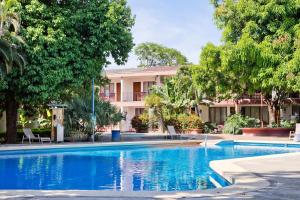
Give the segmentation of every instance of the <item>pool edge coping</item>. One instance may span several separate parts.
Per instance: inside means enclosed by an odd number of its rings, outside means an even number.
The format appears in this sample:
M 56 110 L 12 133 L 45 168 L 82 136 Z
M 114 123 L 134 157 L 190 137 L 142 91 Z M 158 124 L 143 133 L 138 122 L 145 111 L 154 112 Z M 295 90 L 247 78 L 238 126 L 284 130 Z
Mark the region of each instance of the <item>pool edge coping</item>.
M 6 198 L 31 197 L 44 197 L 53 198 L 57 197 L 61 198 L 76 197 L 97 197 L 118 198 L 116 197 L 125 198 L 130 198 L 134 197 L 143 198 L 192 198 L 211 197 L 216 195 L 221 196 L 228 196 L 251 192 L 260 190 L 270 186 L 270 182 L 266 179 L 260 177 L 253 172 L 250 172 L 238 164 L 242 162 L 251 160 L 254 161 L 283 157 L 290 155 L 300 155 L 300 152 L 294 152 L 292 153 L 287 153 L 271 155 L 260 156 L 241 158 L 236 158 L 224 160 L 219 160 L 211 161 L 209 165 L 213 170 L 232 183 L 232 185 L 226 187 L 196 191 L 161 192 L 151 191 L 145 191 L 127 192 L 121 191 L 77 190 L 0 190 L 0 199 L 3 198 L 2 195 L 7 195 Z M 243 140 L 233 140 L 236 142 L 247 142 Z M 180 143 L 184 142 L 184 143 L 188 141 L 181 140 Z M 134 144 L 146 144 L 141 142 L 140 142 Z M 273 143 L 269 142 L 263 141 L 263 143 Z M 275 142 L 279 144 L 284 142 Z M 254 143 L 257 141 L 250 141 Z M 112 143 L 116 145 L 118 143 Z M 242 174 L 242 178 L 240 178 Z

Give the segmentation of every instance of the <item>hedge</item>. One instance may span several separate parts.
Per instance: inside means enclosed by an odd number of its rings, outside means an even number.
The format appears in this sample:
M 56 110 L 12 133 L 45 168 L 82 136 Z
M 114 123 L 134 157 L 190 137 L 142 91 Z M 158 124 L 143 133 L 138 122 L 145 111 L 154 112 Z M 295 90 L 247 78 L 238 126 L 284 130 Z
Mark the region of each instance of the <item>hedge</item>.
M 32 129 L 33 134 L 39 134 L 41 138 L 42 137 L 50 137 L 51 135 L 51 129 L 47 128 L 40 128 L 36 129 Z M 22 129 L 18 129 L 17 132 L 17 140 L 20 141 L 21 141 L 24 134 Z M 5 141 L 6 133 L 4 132 L 0 132 L 0 143 L 4 143 Z

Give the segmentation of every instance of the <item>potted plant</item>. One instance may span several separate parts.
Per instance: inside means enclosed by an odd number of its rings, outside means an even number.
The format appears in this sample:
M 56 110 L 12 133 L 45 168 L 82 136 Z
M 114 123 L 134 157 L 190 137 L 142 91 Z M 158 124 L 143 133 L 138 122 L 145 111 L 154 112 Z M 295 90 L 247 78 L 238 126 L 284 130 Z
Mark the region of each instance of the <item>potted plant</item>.
M 189 114 L 188 119 L 189 122 L 188 129 L 191 134 L 198 134 L 203 132 L 203 123 L 200 117 L 196 115 L 190 115 Z
M 144 133 L 148 132 L 148 126 L 147 119 L 144 118 L 144 116 L 138 115 L 137 115 L 132 118 L 131 123 L 132 127 L 136 130 L 137 133 Z

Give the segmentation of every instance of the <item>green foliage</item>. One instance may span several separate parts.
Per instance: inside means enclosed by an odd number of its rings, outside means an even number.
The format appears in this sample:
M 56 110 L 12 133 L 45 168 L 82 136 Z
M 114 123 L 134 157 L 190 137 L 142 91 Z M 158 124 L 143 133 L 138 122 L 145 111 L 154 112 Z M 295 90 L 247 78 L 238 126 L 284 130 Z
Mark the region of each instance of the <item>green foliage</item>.
M 134 21 L 130 9 L 127 5 L 125 0 L 105 0 L 100 2 L 95 0 L 84 2 L 73 0 L 67 2 L 63 1 L 59 1 L 51 3 L 33 0 L 22 0 L 22 6 L 19 10 L 23 22 L 23 26 L 21 30 L 22 35 L 26 40 L 27 46 L 25 47 L 28 63 L 22 77 L 14 77 L 19 87 L 23 91 L 20 95 L 26 95 L 19 98 L 27 102 L 35 103 L 47 102 L 63 98 L 66 92 L 76 91 L 80 88 L 89 88 L 91 77 L 99 78 L 102 67 L 108 63 L 107 58 L 111 55 L 118 65 L 124 63 L 127 59 L 128 54 L 133 47 L 131 29 Z
M 203 123 L 200 117 L 196 115 L 190 114 L 180 114 L 176 115 L 173 115 L 165 116 L 164 120 L 166 126 L 171 125 L 169 126 L 174 126 L 175 129 L 181 132 L 185 132 L 190 130 L 193 129 L 203 129 Z
M 181 125 L 180 121 L 179 120 L 177 115 L 165 115 L 164 118 L 164 122 L 165 126 L 174 126 L 175 129 L 181 132 L 183 131 Z
M 209 122 L 205 122 L 203 125 L 204 133 L 212 133 L 216 128 L 217 130 L 217 124 Z
M 102 68 L 110 63 L 108 58 L 112 57 L 117 64 L 124 64 L 127 60 L 128 54 L 131 50 L 133 46 L 133 41 L 131 30 L 134 23 L 134 19 L 128 6 L 126 0 L 105 0 L 99 1 L 95 0 L 87 1 L 69 0 L 55 1 L 21 0 L 21 4 L 13 8 L 22 19 L 22 23 L 20 34 L 27 43 L 23 47 L 27 63 L 21 72 L 20 68 L 14 67 L 9 75 L 4 79 L 0 79 L 0 105 L 1 109 L 8 109 L 6 99 L 14 105 L 13 111 L 17 110 L 20 105 L 26 104 L 34 107 L 38 105 L 46 105 L 52 101 L 62 102 L 71 98 L 75 94 L 85 95 L 90 87 L 91 78 L 95 78 L 95 82 L 100 81 Z M 10 124 L 15 124 L 15 117 L 9 115 L 8 120 Z M 15 129 L 9 134 L 12 135 L 11 143 L 13 141 Z
M 148 131 L 148 121 L 147 117 L 144 116 L 146 115 L 137 115 L 132 118 L 131 123 L 132 127 L 136 130 L 137 133 L 144 133 Z
M 6 36 L 9 35 L 15 35 L 19 32 L 20 26 L 20 22 L 18 14 L 15 12 L 14 11 L 14 7 L 18 6 L 18 4 L 19 4 L 17 0 L 2 0 L 0 4 L 0 36 L 1 38 Z
M 235 134 L 241 134 L 242 132 L 241 128 L 248 128 L 255 127 L 259 127 L 259 120 L 254 118 L 245 117 L 239 114 L 234 114 L 227 118 L 225 123 L 223 132 L 225 133 L 237 135 Z
M 65 98 L 65 94 L 77 90 L 82 87 L 86 88 L 90 87 L 90 81 L 92 77 L 99 78 L 102 67 L 108 63 L 107 58 L 111 55 L 118 64 L 124 63 L 127 59 L 128 54 L 133 47 L 131 31 L 134 21 L 129 8 L 124 0 L 112 0 L 79 2 L 75 0 L 67 1 L 58 1 L 53 3 L 49 3 L 41 1 L 35 1 L 23 0 L 22 5 L 18 10 L 22 19 L 22 23 L 21 34 L 26 41 L 25 52 L 27 60 L 27 66 L 24 68 L 22 77 L 16 69 L 7 80 L 8 90 L 13 91 L 20 103 L 40 104 L 44 102 L 47 103 L 52 100 L 58 100 Z
M 184 65 L 188 63 L 187 59 L 182 53 L 175 49 L 166 47 L 155 43 L 146 42 L 148 43 L 142 43 L 137 46 L 134 50 L 134 51 L 140 62 L 140 67 L 145 67 L 164 66 L 173 66 Z
M 275 128 L 280 128 L 278 127 L 285 128 L 291 128 L 295 127 L 295 122 L 288 120 L 282 120 L 281 119 L 280 124 L 273 123 L 268 127 Z
M 300 70 L 299 65 L 299 46 L 300 26 L 299 22 L 300 2 L 296 0 L 279 1 L 275 0 L 260 1 L 252 0 L 244 0 L 238 1 L 232 0 L 216 1 L 212 1 L 216 8 L 215 13 L 215 17 L 217 25 L 223 32 L 223 43 L 220 47 L 209 44 L 202 50 L 200 61 L 200 67 L 196 67 L 194 71 L 194 79 L 203 93 L 216 98 L 230 98 L 237 99 L 244 94 L 251 94 L 258 91 L 262 93 L 267 104 L 272 112 L 270 116 L 270 122 L 279 122 L 280 116 L 278 116 L 280 108 L 289 92 L 294 91 L 300 91 L 297 81 Z
M 188 119 L 189 123 L 188 128 L 191 129 L 203 129 L 203 123 L 200 117 L 196 115 L 192 115 L 194 114 L 190 115 L 189 114 Z
M 194 107 L 200 103 L 202 99 L 201 95 L 194 85 L 192 79 L 190 75 L 190 67 L 181 67 L 176 75 L 176 76 L 170 78 L 166 78 L 163 85 L 159 86 L 153 86 L 152 90 L 154 94 L 160 97 L 160 102 L 163 107 L 166 114 L 170 115 L 174 115 L 186 112 L 189 108 Z
M 181 114 L 177 116 L 177 119 L 179 123 L 180 127 L 181 130 L 198 129 L 203 129 L 203 123 L 200 117 L 196 115 L 193 114 L 189 115 L 185 114 Z
M 65 127 L 67 131 L 79 131 L 84 132 L 91 135 L 92 130 L 92 126 L 91 115 L 92 111 L 91 104 L 92 101 L 90 97 L 74 97 L 71 101 L 67 103 L 67 108 L 65 111 Z M 118 111 L 116 107 L 105 101 L 99 99 L 95 99 L 95 107 L 96 125 L 103 126 L 112 124 L 116 124 L 123 119 L 123 114 Z

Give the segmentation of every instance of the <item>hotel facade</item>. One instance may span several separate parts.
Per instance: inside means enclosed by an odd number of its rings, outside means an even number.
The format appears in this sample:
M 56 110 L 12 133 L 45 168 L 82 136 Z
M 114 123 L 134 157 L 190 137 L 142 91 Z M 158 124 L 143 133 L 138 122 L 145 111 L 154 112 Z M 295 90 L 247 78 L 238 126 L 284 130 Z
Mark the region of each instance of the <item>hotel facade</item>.
M 110 101 L 111 103 L 119 108 L 121 112 L 125 114 L 126 119 L 121 122 L 121 131 L 132 131 L 131 120 L 134 116 L 141 114 L 145 108 L 144 98 L 150 93 L 150 88 L 154 85 L 159 85 L 163 84 L 163 80 L 167 77 L 173 76 L 177 73 L 178 67 L 152 67 L 150 68 L 115 69 L 105 71 L 107 78 L 111 81 L 109 85 L 101 88 L 99 94 L 100 98 Z M 236 103 L 232 100 L 226 100 L 228 101 L 214 102 L 208 105 L 199 105 L 200 116 L 204 122 L 212 122 L 218 124 L 223 124 L 228 116 L 236 112 Z M 252 117 L 259 119 L 262 119 L 266 126 L 269 122 L 269 117 L 267 105 L 263 103 L 260 93 L 249 96 L 245 96 L 238 101 L 238 109 L 242 115 Z M 290 98 L 291 103 L 284 105 L 281 111 L 281 118 L 289 120 L 291 118 L 299 116 L 300 112 L 300 99 L 298 95 L 295 95 Z

